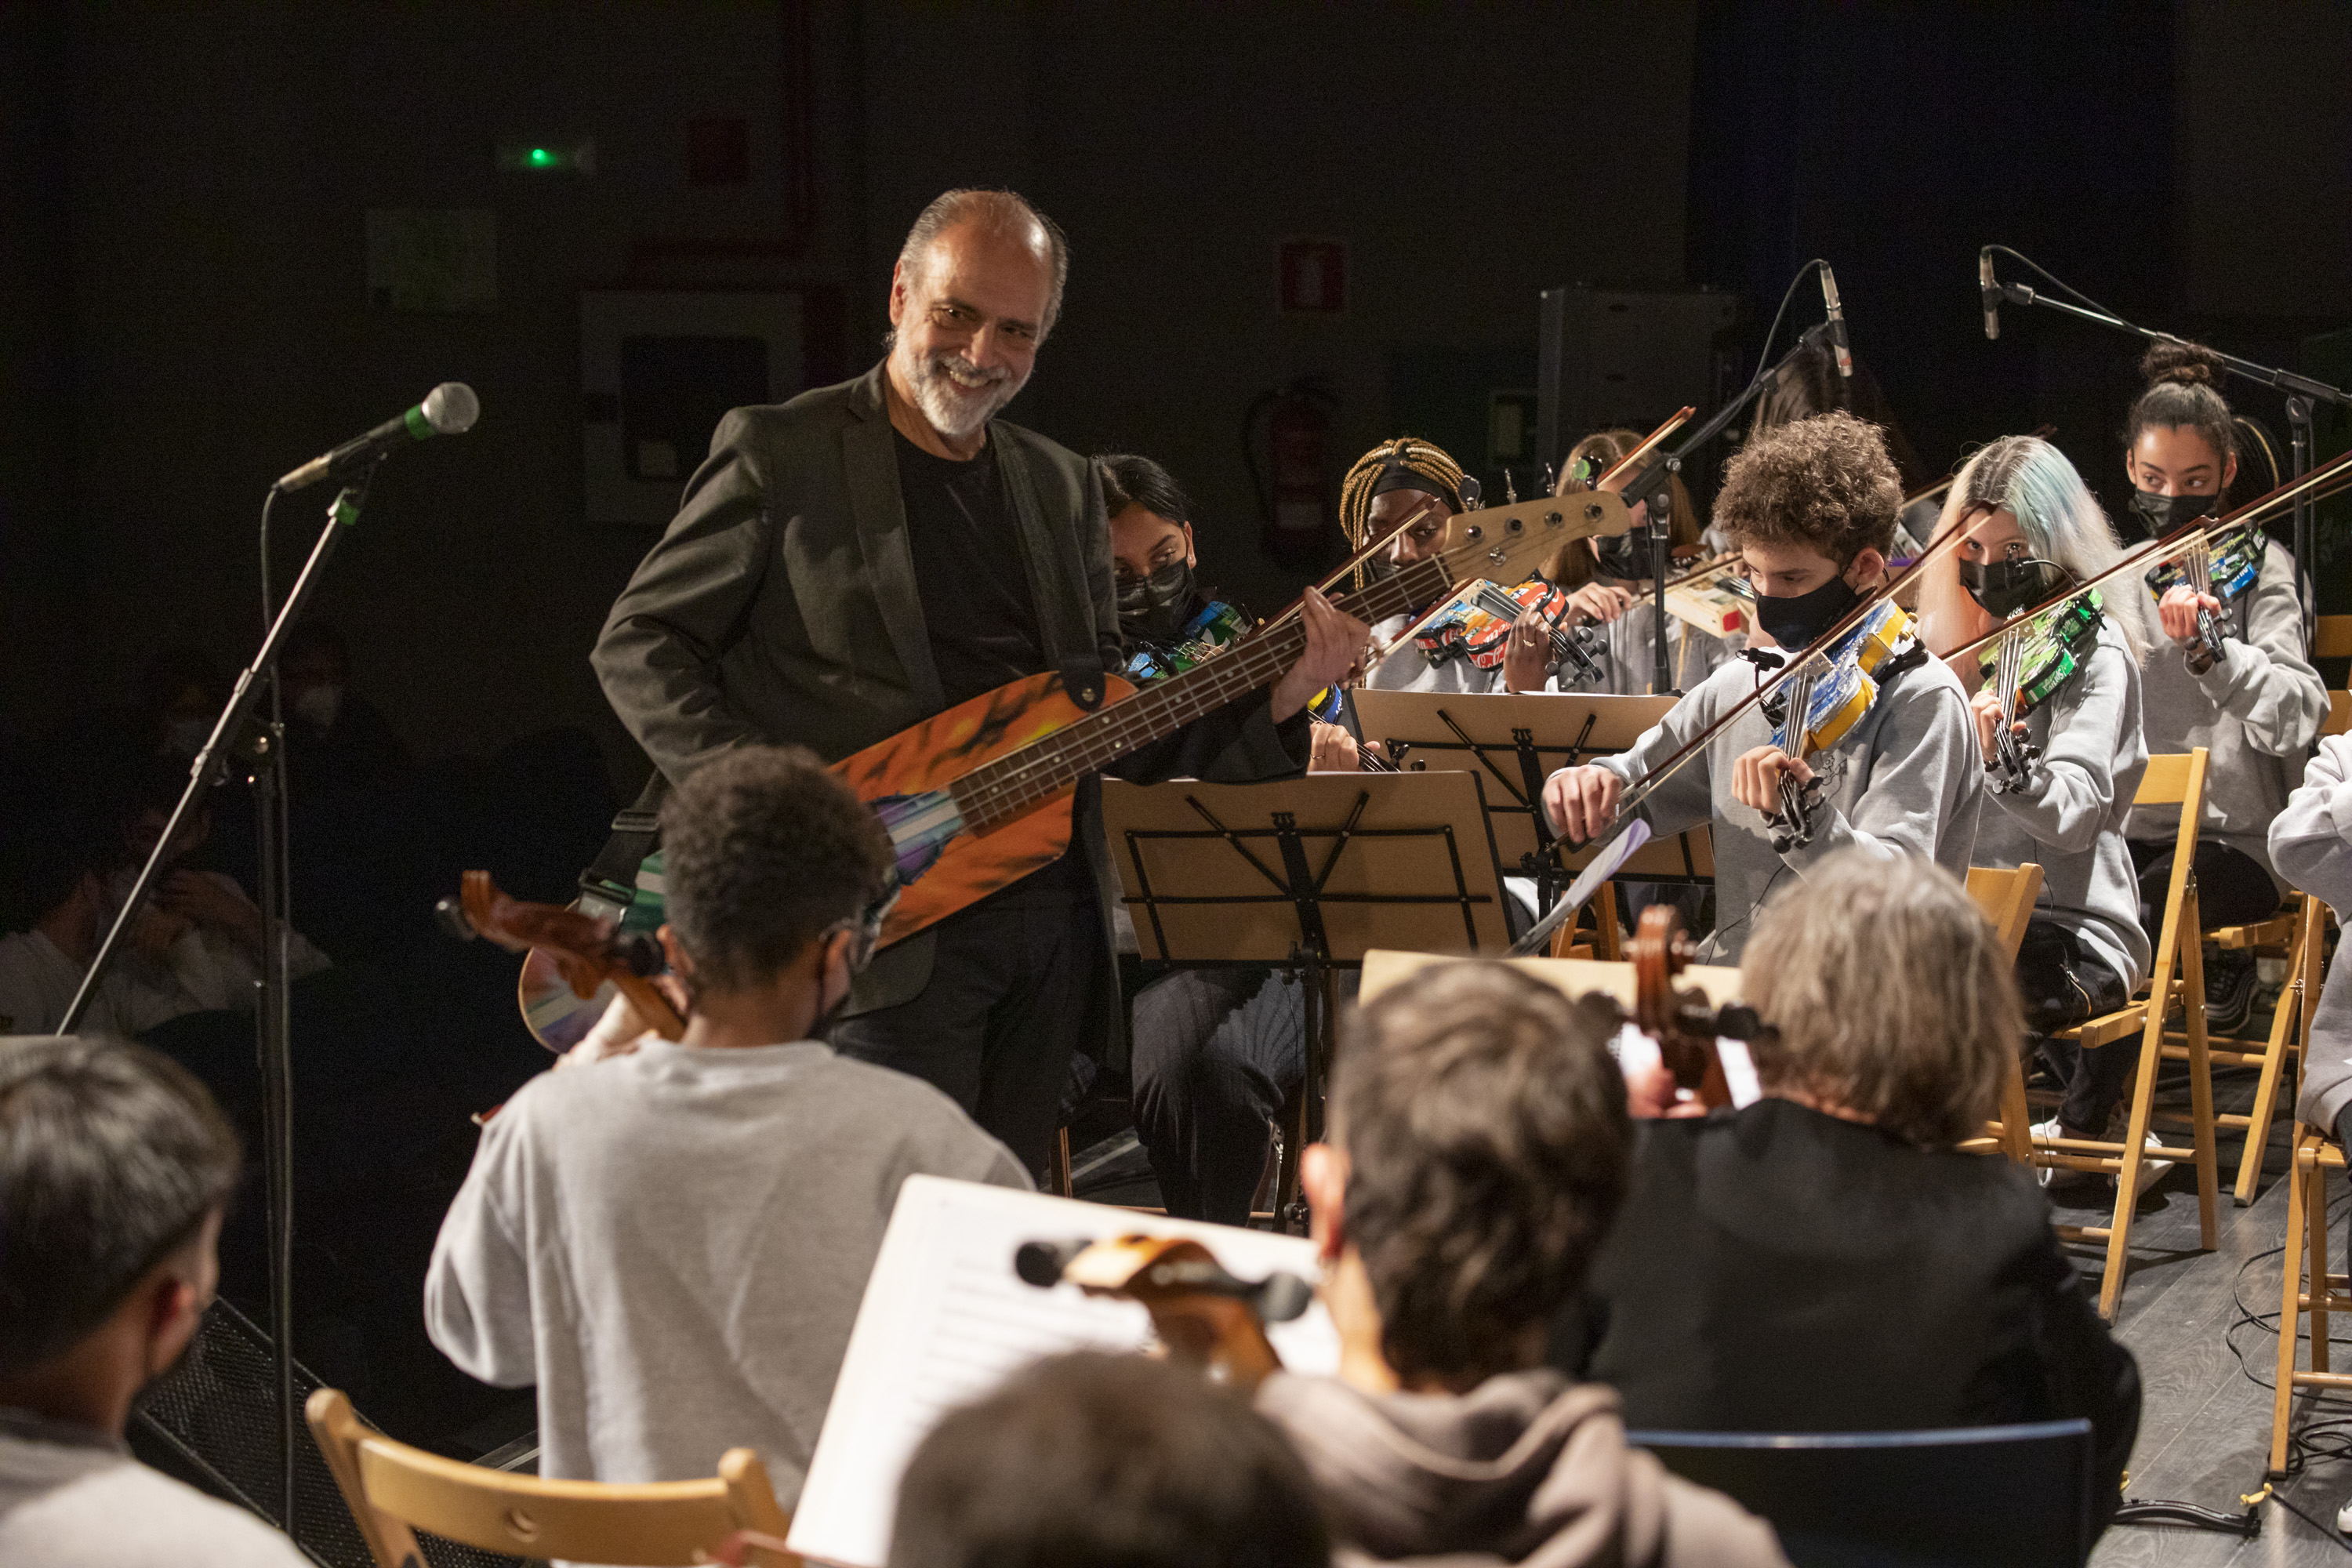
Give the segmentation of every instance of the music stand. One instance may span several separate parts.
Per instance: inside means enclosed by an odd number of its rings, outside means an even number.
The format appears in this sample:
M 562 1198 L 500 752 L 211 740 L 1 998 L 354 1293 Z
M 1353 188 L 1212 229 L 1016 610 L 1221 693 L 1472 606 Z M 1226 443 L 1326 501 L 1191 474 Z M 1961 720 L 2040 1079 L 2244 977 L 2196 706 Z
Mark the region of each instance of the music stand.
M 1306 1003 L 1304 1070 L 1294 1126 L 1286 1131 L 1277 1177 L 1276 1214 L 1285 1226 L 1304 1221 L 1297 1192 L 1298 1150 L 1320 1135 L 1324 1077 L 1335 1032 L 1335 971 L 1359 966 L 1366 952 L 1384 948 L 1499 955 L 1510 946 L 1490 813 L 1477 775 L 1464 771 L 1393 774 L 1329 773 L 1267 784 L 1223 784 L 1183 781 L 1149 785 L 1105 781 L 1102 818 L 1143 957 L 1180 967 L 1265 965 L 1298 973 Z
M 1627 750 L 1673 707 L 1677 699 L 1597 694 L 1400 692 L 1361 689 L 1350 693 L 1364 738 L 1380 741 L 1393 763 L 1408 773 L 1458 767 L 1470 769 L 1499 785 L 1499 794 L 1488 797 L 1500 864 L 1536 879 L 1540 915 L 1597 851 L 1592 846 L 1560 858 L 1548 852 L 1555 837 L 1541 805 L 1544 781 L 1554 771 Z M 1710 829 L 1701 826 L 1644 846 L 1629 860 L 1620 876 L 1648 882 L 1685 883 L 1714 879 Z

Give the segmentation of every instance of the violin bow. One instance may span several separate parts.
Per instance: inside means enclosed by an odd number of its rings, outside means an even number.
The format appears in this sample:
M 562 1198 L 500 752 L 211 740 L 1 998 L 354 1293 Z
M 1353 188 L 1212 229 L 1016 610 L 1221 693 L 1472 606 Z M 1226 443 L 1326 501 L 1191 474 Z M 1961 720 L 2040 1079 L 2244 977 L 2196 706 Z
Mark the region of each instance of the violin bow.
M 1622 795 L 1614 816 L 1597 836 L 1581 843 L 1570 843 L 1564 835 L 1554 839 L 1548 852 L 1557 857 L 1612 842 L 1633 822 L 1646 801 L 1688 762 L 1704 752 L 1717 735 L 1804 670 L 1823 660 L 1822 650 L 1835 646 L 1885 604 L 1890 602 L 1927 565 L 1956 548 L 1967 531 L 1962 519 L 1942 531 L 1911 563 L 1864 595 L 1806 648 L 1793 652 L 1777 670 L 1760 674 L 1756 687 Z M 1577 913 L 1565 897 L 1511 947 L 1509 956 L 1525 956 L 1540 952 L 1553 931 Z
M 1640 443 L 1595 479 L 1591 488 L 1599 489 L 1603 482 L 1632 470 L 1633 465 L 1643 459 L 1669 436 L 1675 432 L 1696 414 L 1696 405 L 1685 405 L 1654 430 Z M 1566 477 L 1564 473 L 1555 489 L 1555 495 L 1564 496 L 1570 492 L 1565 489 Z
M 2352 452 L 2347 452 L 2314 468 L 2299 479 L 2288 482 L 2221 517 L 2188 526 L 2126 555 L 2108 568 L 2013 617 L 1994 631 L 1962 645 L 1942 656 L 1948 664 L 1990 646 L 2019 621 L 2040 617 L 2130 570 L 2187 553 L 2226 532 L 2266 521 L 2265 513 L 2289 509 L 2301 499 L 2324 500 L 2352 488 Z

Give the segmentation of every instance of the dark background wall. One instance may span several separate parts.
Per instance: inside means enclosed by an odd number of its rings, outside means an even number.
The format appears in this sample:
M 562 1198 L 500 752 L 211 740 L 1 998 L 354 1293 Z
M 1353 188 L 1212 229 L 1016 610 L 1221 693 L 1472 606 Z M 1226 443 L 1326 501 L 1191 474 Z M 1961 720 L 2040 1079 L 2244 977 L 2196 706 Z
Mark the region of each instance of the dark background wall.
M 950 184 L 1013 184 L 1061 219 L 1076 252 L 1066 315 L 1014 416 L 1081 449 L 1135 448 L 1165 459 L 1198 494 L 1212 577 L 1268 608 L 1295 579 L 1260 556 L 1240 423 L 1254 396 L 1303 374 L 1326 376 L 1338 397 L 1332 447 L 1340 464 L 1401 417 L 1514 371 L 1532 384 L 1537 289 L 1553 283 L 1717 284 L 1747 297 L 1748 349 L 1796 264 L 1819 253 L 1837 263 L 1855 339 L 1931 468 L 1975 441 L 2045 418 L 2114 500 L 2112 440 L 2132 356 L 2118 339 L 2012 310 L 2000 343 L 1983 342 L 1971 282 L 1975 247 L 2001 239 L 2126 312 L 2282 361 L 2352 313 L 2352 9 L 2290 5 L 1861 8 L 1789 5 L 920 6 L 891 3 L 77 5 L 26 0 L 0 7 L 0 594 L 11 636 L 0 669 L 0 721 L 34 734 L 81 704 L 121 700 L 142 660 L 164 641 L 194 641 L 234 663 L 256 637 L 255 510 L 271 477 L 450 378 L 472 383 L 486 410 L 476 432 L 389 466 L 320 606 L 351 636 L 361 679 L 425 755 L 478 752 L 550 723 L 589 727 L 625 788 L 643 768 L 589 676 L 586 648 L 649 534 L 583 521 L 576 293 L 591 287 L 837 288 L 850 369 L 877 353 L 889 260 L 921 202 Z M 498 215 L 498 307 L 486 314 L 413 315 L 370 305 L 364 286 L 364 211 L 382 206 L 488 207 Z M 1294 235 L 1349 242 L 1351 308 L 1338 318 L 1284 317 L 1276 307 L 1275 247 Z M 688 184 L 687 121 L 738 116 L 753 131 L 748 184 Z M 594 135 L 600 168 L 579 178 L 499 173 L 492 147 L 506 133 Z M 320 493 L 281 511 L 281 571 L 315 528 Z M 785 147 L 799 134 L 808 200 L 797 237 Z

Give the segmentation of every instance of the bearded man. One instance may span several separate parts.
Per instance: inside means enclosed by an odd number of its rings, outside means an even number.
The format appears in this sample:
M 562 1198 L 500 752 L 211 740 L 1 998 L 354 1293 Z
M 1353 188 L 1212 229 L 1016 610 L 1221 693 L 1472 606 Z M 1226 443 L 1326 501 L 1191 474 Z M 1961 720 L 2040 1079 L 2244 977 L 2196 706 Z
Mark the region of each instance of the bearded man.
M 1086 458 L 995 416 L 1024 385 L 1058 313 L 1068 269 L 1061 230 L 1012 192 L 955 189 L 932 201 L 911 227 L 892 274 L 888 357 L 857 380 L 726 416 L 676 518 L 614 605 L 593 657 L 608 700 L 672 783 L 717 754 L 751 743 L 797 742 L 834 762 L 1003 683 L 1051 669 L 1076 678 L 1122 666 L 1108 534 L 1098 484 Z M 1076 1058 L 1117 1052 L 1122 1028 L 1108 912 L 1117 896 L 1091 783 L 1080 791 L 1068 855 L 874 957 L 830 1036 L 843 1053 L 925 1078 L 953 1097 L 1035 1172 L 1043 1170 Z M 1304 616 L 1307 650 L 1281 680 L 1116 765 L 1120 777 L 1240 781 L 1302 772 L 1309 753 L 1308 699 L 1344 675 L 1364 647 L 1369 629 L 1310 593 Z

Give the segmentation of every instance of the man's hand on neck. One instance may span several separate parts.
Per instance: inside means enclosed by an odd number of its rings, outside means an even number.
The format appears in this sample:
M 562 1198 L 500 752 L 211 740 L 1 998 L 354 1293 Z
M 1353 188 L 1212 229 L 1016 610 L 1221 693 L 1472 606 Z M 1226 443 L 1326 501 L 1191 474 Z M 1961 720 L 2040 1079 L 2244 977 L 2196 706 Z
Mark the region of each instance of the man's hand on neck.
M 987 435 L 985 423 L 967 437 L 954 437 L 940 431 L 929 422 L 904 384 L 898 356 L 895 352 L 886 363 L 885 385 L 888 416 L 895 429 L 921 450 L 947 460 L 968 461 L 977 457 L 985 446 Z

